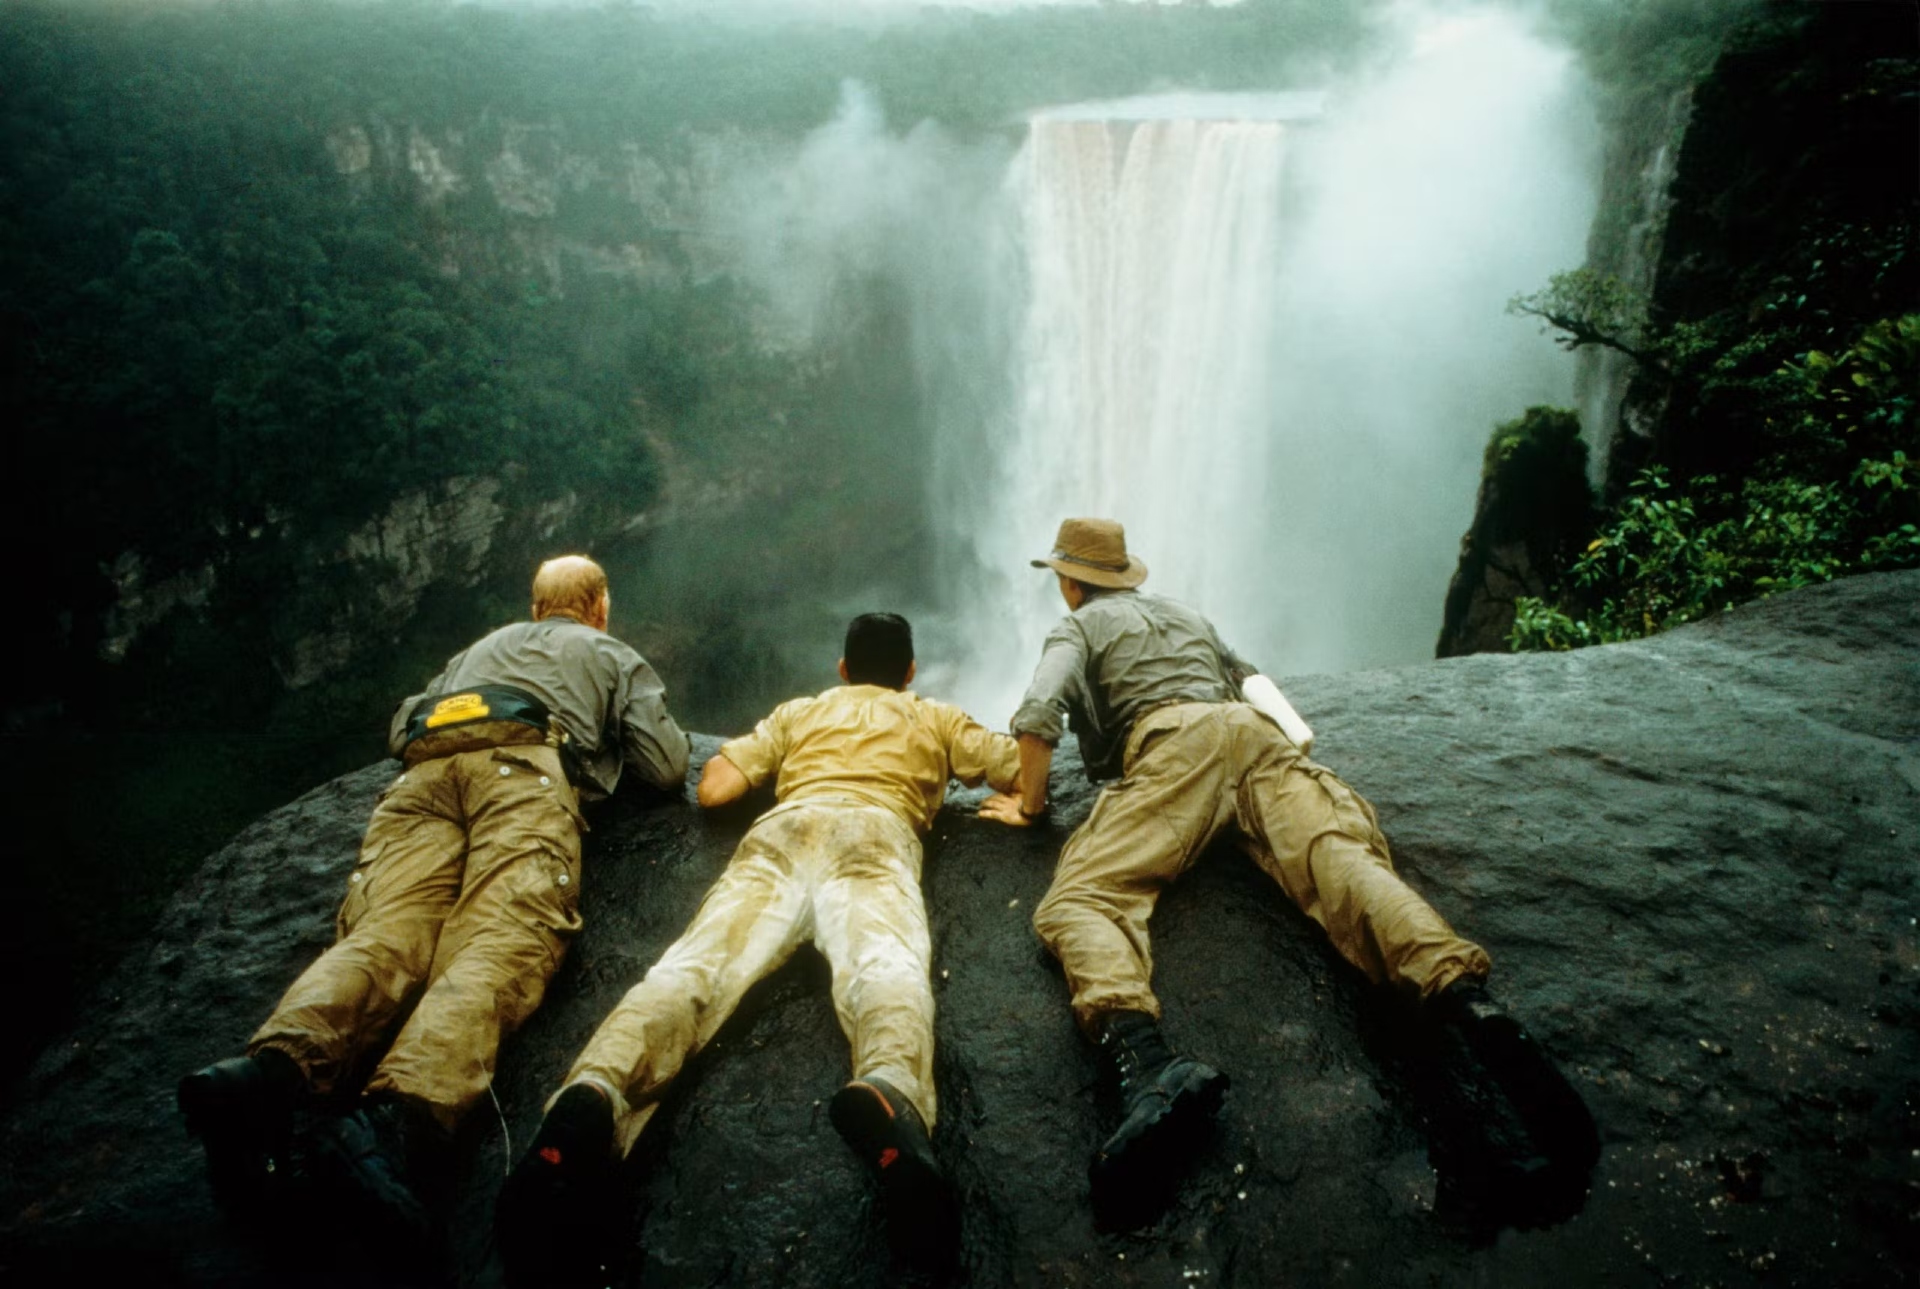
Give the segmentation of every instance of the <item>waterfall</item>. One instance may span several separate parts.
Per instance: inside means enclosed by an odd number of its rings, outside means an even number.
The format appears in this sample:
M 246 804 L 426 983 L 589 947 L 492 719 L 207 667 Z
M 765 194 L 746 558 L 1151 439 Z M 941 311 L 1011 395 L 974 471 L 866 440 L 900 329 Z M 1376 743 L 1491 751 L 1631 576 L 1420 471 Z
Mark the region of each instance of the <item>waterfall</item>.
M 1274 121 L 1040 119 L 1035 119 L 1017 181 L 1027 215 L 1031 251 L 1020 439 L 1036 453 L 1019 463 L 1003 501 L 1015 516 L 1124 515 L 1132 542 L 1166 569 L 1155 584 L 1178 596 L 1231 609 L 1242 558 L 1261 542 L 1270 408 L 1267 362 L 1275 319 L 1272 303 L 1279 239 L 1278 196 L 1287 126 Z
M 1190 97 L 1084 105 L 1035 115 L 1007 183 L 1025 246 L 1025 301 L 1011 430 L 984 522 L 972 535 L 972 550 L 992 576 L 992 601 L 1018 604 L 1018 612 L 991 616 L 1009 635 L 995 652 L 1031 660 L 1061 608 L 1050 575 L 1023 576 L 1033 555 L 1045 554 L 1056 520 L 1072 514 L 1121 516 L 1133 550 L 1152 553 L 1153 589 L 1210 609 L 1229 640 L 1259 623 L 1244 584 L 1270 535 L 1269 452 L 1275 415 L 1271 361 L 1278 315 L 1274 307 L 1281 249 L 1280 197 L 1291 119 L 1317 111 L 1319 94 Z M 999 721 L 1020 676 L 973 688 L 997 694 L 981 713 Z
M 1597 197 L 1598 130 L 1587 89 L 1566 49 L 1543 42 L 1514 13 L 1487 10 L 1429 25 L 1401 57 L 1328 94 L 1168 95 L 1035 113 L 1004 185 L 1020 248 L 1002 294 L 1022 325 L 1010 348 L 1013 391 L 1003 414 L 945 452 L 933 502 L 959 566 L 947 573 L 948 615 L 934 630 L 953 662 L 927 669 L 924 689 L 956 698 L 995 726 L 1009 717 L 1049 627 L 1064 611 L 1050 575 L 1027 567 L 1067 515 L 1106 515 L 1126 524 L 1129 545 L 1152 569 L 1147 588 L 1201 608 L 1236 648 L 1276 676 L 1413 661 L 1430 656 L 1460 534 L 1470 521 L 1482 449 L 1493 426 L 1535 403 L 1571 403 L 1574 365 L 1534 327 L 1505 313 L 1505 301 L 1581 260 Z
M 1613 197 L 1627 202 L 1634 213 L 1617 245 L 1589 244 L 1588 267 L 1617 277 L 1633 292 L 1650 299 L 1654 291 L 1674 175 L 1692 104 L 1692 87 L 1666 93 L 1654 127 L 1642 122 L 1630 136 L 1614 145 L 1624 153 L 1645 159 L 1633 167 L 1630 191 Z M 1624 414 L 1629 388 L 1638 368 L 1633 360 L 1613 349 L 1596 347 L 1580 351 L 1576 388 L 1583 432 L 1590 446 L 1589 475 L 1596 488 L 1606 488 L 1611 454 L 1621 433 L 1646 435 L 1650 430 L 1632 425 Z

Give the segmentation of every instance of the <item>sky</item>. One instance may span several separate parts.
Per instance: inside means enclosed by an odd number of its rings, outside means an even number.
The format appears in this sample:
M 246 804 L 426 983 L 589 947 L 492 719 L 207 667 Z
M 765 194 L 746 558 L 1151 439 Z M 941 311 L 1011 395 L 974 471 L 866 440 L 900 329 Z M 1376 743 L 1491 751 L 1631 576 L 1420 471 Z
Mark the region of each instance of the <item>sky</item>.
M 662 13 L 784 17 L 799 14 L 815 14 L 843 17 L 858 13 L 907 14 L 926 8 L 959 8 L 986 11 L 999 11 L 1046 6 L 1094 7 L 1101 4 L 1139 5 L 1158 4 L 1170 6 L 1184 4 L 1218 8 L 1234 7 L 1244 0 L 947 0 L 937 5 L 925 0 L 636 0 L 642 6 Z M 596 4 L 600 0 L 459 0 L 459 2 L 504 7 L 573 7 Z

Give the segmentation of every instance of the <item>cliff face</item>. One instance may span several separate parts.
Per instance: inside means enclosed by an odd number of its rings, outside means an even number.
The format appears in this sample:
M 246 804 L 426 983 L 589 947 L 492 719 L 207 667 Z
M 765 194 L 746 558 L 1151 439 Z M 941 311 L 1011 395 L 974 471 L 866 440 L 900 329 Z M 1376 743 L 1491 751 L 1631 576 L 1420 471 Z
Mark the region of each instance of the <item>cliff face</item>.
M 1672 203 L 1671 186 L 1691 112 L 1693 89 L 1688 87 L 1631 94 L 1616 123 L 1608 150 L 1601 200 L 1589 241 L 1587 268 L 1618 279 L 1632 292 L 1650 297 L 1654 286 Z M 1576 400 L 1597 468 L 1604 470 L 1614 440 L 1622 434 L 1646 434 L 1640 422 L 1650 409 L 1626 403 L 1635 368 L 1632 359 L 1611 348 L 1591 348 L 1580 351 L 1575 381 Z
M 1623 435 L 1645 435 L 1648 405 L 1628 402 L 1636 366 L 1613 348 L 1587 347 L 1575 354 L 1575 414 L 1533 408 L 1517 423 L 1497 428 L 1489 445 L 1479 493 L 1442 608 L 1436 658 L 1507 650 L 1518 597 L 1545 597 L 1590 535 L 1594 514 L 1588 479 L 1604 487 L 1613 444 Z M 1606 113 L 1608 137 L 1599 201 L 1587 246 L 1586 268 L 1619 281 L 1638 295 L 1651 295 L 1671 206 L 1670 185 L 1688 126 L 1693 87 L 1632 83 L 1613 85 Z M 1548 419 L 1555 421 L 1555 451 L 1542 461 L 1509 464 L 1501 455 L 1501 439 Z M 1576 463 L 1560 426 L 1577 414 L 1576 432 L 1585 438 Z
M 1914 221 L 1920 213 L 1920 172 L 1913 164 L 1920 114 L 1914 79 L 1920 68 L 1920 39 L 1910 7 L 1894 4 L 1815 6 L 1775 4 L 1733 42 L 1692 97 L 1690 120 L 1676 161 L 1651 297 L 1653 320 L 1658 327 L 1732 320 L 1760 339 L 1775 329 L 1800 331 L 1813 346 L 1840 348 L 1852 342 L 1862 323 L 1912 309 L 1916 298 L 1911 258 Z M 1668 391 L 1660 380 L 1638 379 L 1626 392 L 1626 432 L 1613 439 L 1606 464 L 1609 484 L 1617 492 L 1647 459 L 1670 462 L 1679 474 L 1739 470 L 1754 450 L 1754 425 L 1731 421 L 1715 403 L 1711 379 L 1697 390 Z M 1737 372 L 1740 354 L 1723 359 L 1724 371 Z
M 1056 767 L 1057 815 L 1048 827 L 1019 833 L 973 819 L 964 798 L 942 812 L 929 839 L 926 890 L 934 927 L 943 1115 L 935 1141 L 962 1189 L 966 1278 L 979 1285 L 1564 1283 L 1913 1284 L 1920 1256 L 1911 1219 L 1914 1151 L 1920 1151 L 1920 867 L 1920 572 L 1856 578 L 1779 597 L 1650 640 L 1556 655 L 1484 656 L 1285 684 L 1319 733 L 1321 756 L 1375 802 L 1407 877 L 1494 957 L 1496 984 L 1590 1099 L 1606 1145 L 1584 1212 L 1555 1228 L 1489 1238 L 1450 1210 L 1421 1076 L 1397 1039 L 1404 1014 L 1355 978 L 1249 863 L 1221 845 L 1166 896 L 1155 922 L 1156 979 L 1175 1044 L 1224 1067 L 1235 1080 L 1217 1135 L 1178 1204 L 1152 1227 L 1128 1235 L 1096 1231 L 1086 1202 L 1085 1163 L 1098 1135 L 1091 1063 L 1070 1025 L 1061 980 L 1027 926 L 1061 843 L 1092 803 L 1069 755 Z M 289 980 L 322 946 L 372 798 L 391 770 L 371 765 L 268 815 L 207 861 L 153 934 L 18 1087 L 0 1133 L 0 1272 L 20 1284 L 134 1273 L 147 1282 L 200 1285 L 339 1285 L 352 1233 L 318 1229 L 260 1243 L 221 1224 L 170 1104 L 177 1074 L 237 1049 Z M 890 1282 L 865 1180 L 821 1113 L 847 1068 L 819 957 L 807 950 L 761 986 L 684 1076 L 626 1177 L 636 1283 L 874 1285 Z M 524 1148 L 544 1098 L 601 1016 L 683 927 L 749 820 L 622 797 L 591 820 L 584 932 L 542 1011 L 508 1047 L 496 1082 L 502 1118 L 483 1106 L 465 1139 L 451 1241 L 462 1283 L 496 1284 L 485 1222 L 512 1142 Z
M 556 120 L 501 120 L 488 113 L 459 127 L 435 127 L 377 116 L 337 124 L 323 139 L 331 167 L 362 201 L 394 197 L 423 206 L 443 219 L 440 266 L 449 276 L 515 261 L 543 273 L 548 289 L 565 290 L 562 259 L 586 260 L 596 272 L 638 280 L 678 276 L 679 233 L 696 221 L 700 178 L 697 164 L 684 160 L 701 152 L 683 139 L 670 146 L 616 139 L 588 149 L 576 140 L 581 131 Z M 505 241 L 486 234 L 505 231 Z
M 327 531 L 310 516 L 273 515 L 245 530 L 219 532 L 213 558 L 183 569 L 165 569 L 138 548 L 123 551 L 111 565 L 112 602 L 105 608 L 98 657 L 117 665 L 175 612 L 207 618 L 225 581 L 266 554 L 294 573 L 273 585 L 272 667 L 281 684 L 294 691 L 340 677 L 405 634 L 429 593 L 455 597 L 485 584 L 520 582 L 530 561 L 556 539 L 589 548 L 646 525 L 650 516 L 597 507 L 571 489 L 527 484 L 528 469 L 518 462 L 490 473 L 463 473 L 451 458 L 448 477 L 428 488 L 399 491 L 350 532 Z M 336 126 L 319 139 L 332 173 L 361 207 L 376 203 L 408 210 L 421 241 L 413 250 L 433 261 L 442 277 L 537 285 L 558 301 L 584 280 L 607 279 L 634 285 L 678 284 L 684 264 L 673 229 L 693 223 L 694 171 L 668 165 L 633 142 L 586 150 L 557 123 L 486 120 L 458 130 L 373 117 Z M 671 509 L 679 499 L 659 496 L 648 511 Z
M 107 682 L 134 693 L 184 689 L 179 673 L 209 667 L 207 638 L 244 640 L 249 661 L 262 654 L 262 704 L 313 689 L 302 710 L 344 711 L 330 690 L 413 684 L 451 648 L 518 611 L 533 564 L 563 549 L 593 550 L 619 579 L 647 579 L 649 654 L 699 653 L 699 644 L 675 640 L 673 623 L 705 611 L 713 600 L 752 600 L 781 613 L 788 579 L 821 597 L 868 584 L 869 573 L 828 555 L 803 578 L 701 563 L 694 591 L 663 551 L 713 543 L 713 528 L 752 508 L 765 545 L 832 552 L 843 524 L 821 495 L 912 549 L 926 520 L 920 513 L 915 390 L 883 306 L 849 285 L 831 336 L 795 336 L 741 274 L 741 249 L 709 228 L 718 193 L 790 141 L 776 134 L 627 122 L 631 132 L 566 117 L 519 119 L 482 112 L 451 125 L 369 112 L 299 134 L 315 170 L 310 186 L 341 206 L 349 230 L 362 220 L 393 233 L 382 253 L 432 278 L 483 332 L 482 370 L 460 375 L 463 391 L 482 376 L 546 382 L 541 396 L 513 409 L 477 464 L 471 406 L 425 401 L 388 424 L 364 419 L 345 426 L 379 462 L 417 439 L 440 443 L 423 480 L 362 468 L 330 508 L 268 505 L 254 523 L 175 517 L 100 562 L 102 603 L 69 631 Z M 755 622 L 744 650 L 770 656 L 783 632 Z M 435 641 L 397 675 L 395 643 Z M 406 361 L 431 370 L 446 357 L 414 348 Z M 462 318 L 450 303 L 429 329 L 436 335 Z
M 365 649 L 382 645 L 405 627 L 430 589 L 466 590 L 496 571 L 501 546 L 521 555 L 540 525 L 537 516 L 572 511 L 577 499 L 565 496 L 530 515 L 510 516 L 500 501 L 502 480 L 488 476 L 452 477 L 438 488 L 397 496 L 382 513 L 335 541 L 307 541 L 289 525 L 270 525 L 238 536 L 238 547 L 262 540 L 301 548 L 295 564 L 309 574 L 283 586 L 274 608 L 292 623 L 274 640 L 272 667 L 287 688 L 297 690 L 342 673 Z M 128 550 L 111 567 L 116 599 L 107 609 L 98 652 L 101 662 L 122 663 L 140 639 L 176 612 L 204 612 L 235 557 L 223 556 L 155 580 L 138 550 Z
M 1821 488 L 1840 513 L 1870 517 L 1838 523 L 1827 569 L 1870 566 L 1858 543 L 1896 533 L 1907 515 L 1873 496 L 1852 495 L 1864 462 L 1910 452 L 1910 392 L 1895 394 L 1900 374 L 1913 366 L 1904 353 L 1888 362 L 1880 384 L 1809 399 L 1794 368 L 1846 350 L 1920 304 L 1913 264 L 1920 172 L 1911 161 L 1920 145 L 1920 35 L 1903 5 L 1754 5 L 1691 93 L 1624 95 L 1586 268 L 1626 287 L 1620 340 L 1651 350 L 1644 364 L 1607 348 L 1582 349 L 1581 413 L 1603 501 L 1624 518 L 1629 488 L 1643 467 L 1658 466 L 1685 497 L 1701 534 L 1721 523 L 1764 534 L 1771 515 L 1766 487 Z M 1577 619 L 1631 597 L 1628 574 L 1574 585 L 1567 570 L 1600 525 L 1591 523 L 1557 558 L 1539 558 L 1561 539 L 1558 515 L 1538 529 L 1502 536 L 1484 491 L 1446 605 L 1441 652 L 1503 648 L 1512 597 L 1555 588 L 1560 607 Z M 1804 579 L 1791 557 L 1759 542 L 1743 548 L 1725 537 L 1703 560 L 1763 567 L 1716 581 L 1716 605 Z M 1848 405 L 1872 434 L 1835 428 Z M 1655 574 L 1638 565 L 1633 576 L 1652 584 Z

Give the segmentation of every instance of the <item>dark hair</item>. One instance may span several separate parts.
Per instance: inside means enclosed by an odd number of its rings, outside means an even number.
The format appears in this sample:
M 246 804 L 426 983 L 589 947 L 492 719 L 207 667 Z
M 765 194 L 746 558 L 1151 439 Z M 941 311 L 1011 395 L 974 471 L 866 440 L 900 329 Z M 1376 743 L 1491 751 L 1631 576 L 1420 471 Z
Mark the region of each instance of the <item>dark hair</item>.
M 905 618 L 893 613 L 870 613 L 854 618 L 847 630 L 843 652 L 849 683 L 876 685 L 898 690 L 905 685 L 908 671 L 915 658 L 910 624 Z

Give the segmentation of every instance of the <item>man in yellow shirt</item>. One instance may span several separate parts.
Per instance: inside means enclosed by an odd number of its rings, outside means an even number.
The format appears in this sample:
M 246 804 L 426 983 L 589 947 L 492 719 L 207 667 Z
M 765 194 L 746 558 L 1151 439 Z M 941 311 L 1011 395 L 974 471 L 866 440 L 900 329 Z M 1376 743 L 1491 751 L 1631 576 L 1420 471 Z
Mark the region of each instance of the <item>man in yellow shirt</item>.
M 683 1064 L 709 1042 L 748 990 L 810 939 L 829 961 L 836 1014 L 852 1048 L 852 1079 L 831 1099 L 830 1118 L 844 1139 L 877 1169 L 893 1248 L 906 1261 L 941 1257 L 954 1233 L 952 1196 L 928 1139 L 936 1115 L 929 932 L 920 885 L 922 843 L 951 778 L 1010 791 L 1017 783 L 1019 751 L 1012 737 L 987 731 L 958 708 L 907 692 L 916 668 L 909 623 L 893 614 L 867 614 L 851 623 L 838 669 L 845 685 L 780 705 L 749 734 L 726 743 L 703 769 L 697 799 L 707 808 L 725 804 L 772 780 L 778 803 L 755 822 L 687 929 L 599 1027 L 549 1106 L 542 1128 L 502 1192 L 498 1216 L 501 1252 L 512 1280 L 566 1281 L 595 1269 L 560 1265 L 570 1259 L 592 1261 L 612 1164 L 629 1152 Z

